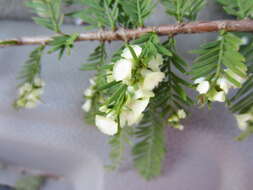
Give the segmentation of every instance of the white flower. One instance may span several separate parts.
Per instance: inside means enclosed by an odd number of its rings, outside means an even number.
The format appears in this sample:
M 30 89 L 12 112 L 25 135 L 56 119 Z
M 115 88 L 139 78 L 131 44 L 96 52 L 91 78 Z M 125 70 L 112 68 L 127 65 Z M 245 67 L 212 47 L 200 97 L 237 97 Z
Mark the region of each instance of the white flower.
M 177 115 L 179 118 L 180 119 L 185 119 L 186 118 L 186 114 L 184 110 L 183 109 L 179 109 L 181 110 L 178 110 Z
M 95 86 L 96 84 L 95 79 L 96 81 L 96 77 L 93 77 L 89 79 L 89 81 L 91 85 L 91 86 Z
M 86 100 L 87 101 L 83 104 L 82 108 L 85 112 L 89 112 L 92 104 L 92 101 L 90 99 Z
M 26 96 L 26 99 L 32 101 L 37 101 L 38 99 L 38 98 L 33 92 L 29 94 Z
M 32 85 L 29 83 L 25 83 L 21 88 L 23 90 L 20 90 L 25 92 L 26 91 L 31 91 L 32 89 Z
M 16 105 L 19 107 L 24 107 L 25 106 L 25 102 L 24 99 L 19 99 L 16 101 Z
M 230 88 L 232 87 L 231 84 L 226 78 L 222 77 L 223 78 L 219 78 L 217 81 L 217 86 L 218 84 L 220 88 L 227 94 Z
M 36 103 L 33 101 L 29 101 L 25 104 L 25 108 L 32 109 L 30 108 L 35 108 L 36 107 Z
M 181 130 L 184 130 L 184 126 L 180 124 L 177 124 L 172 127 L 176 129 L 183 131 Z
M 34 85 L 38 87 L 41 87 L 45 86 L 45 82 L 40 78 L 36 77 L 34 80 Z
M 122 60 L 118 60 L 115 64 L 113 68 L 113 72 L 112 74 L 113 78 L 117 81 L 121 81 L 126 80 L 131 78 L 133 64 L 134 63 L 129 60 L 125 59 L 120 59 Z
M 148 105 L 149 101 L 149 98 L 148 98 L 141 100 L 137 100 L 129 103 L 129 105 L 126 105 L 126 109 L 122 111 L 121 115 L 120 116 L 121 125 L 122 127 L 127 124 L 130 126 L 135 125 L 133 124 L 138 124 L 141 120 L 143 116 L 142 112 L 145 110 Z
M 201 78 L 196 78 L 198 79 L 194 80 L 194 84 L 198 84 L 202 82 L 203 81 L 205 81 L 205 78 L 203 77 L 199 77 Z
M 144 79 L 142 87 L 145 90 L 152 90 L 164 79 L 165 75 L 163 72 L 147 72 L 146 74 L 145 72 Z
M 225 92 L 224 91 L 220 91 L 220 92 L 215 93 L 213 97 L 212 98 L 213 101 L 224 102 L 225 102 L 226 98 Z
M 107 107 L 108 106 L 101 106 L 100 108 L 99 106 L 99 111 L 107 113 L 109 110 Z
M 164 64 L 163 63 L 163 59 L 161 55 L 159 54 L 157 54 L 156 57 L 152 58 L 148 64 L 148 66 L 151 70 L 155 72 L 160 71 L 160 65 Z
M 32 92 L 35 96 L 39 96 L 42 95 L 44 90 L 42 89 L 44 88 L 38 88 L 32 91 Z
M 249 42 L 249 38 L 247 36 L 243 36 L 241 39 L 241 45 L 247 45 Z
M 176 115 L 172 115 L 168 118 L 168 122 L 178 122 L 179 121 L 179 117 Z
M 84 91 L 84 95 L 88 97 L 90 97 L 94 94 L 94 90 L 93 89 L 89 87 L 90 88 L 88 88 Z
M 251 120 L 253 120 L 253 118 L 252 114 L 248 113 L 245 114 L 235 115 L 235 117 L 237 121 L 239 129 L 242 129 L 240 130 L 245 131 L 247 129 L 248 125 L 248 124 L 247 122 Z
M 133 58 L 132 54 L 129 48 L 125 48 L 122 53 L 121 55 L 123 58 L 132 60 Z M 142 51 L 142 48 L 140 46 L 136 45 L 132 45 L 131 47 L 132 47 L 137 57 L 139 57 Z
M 113 120 L 109 118 L 103 116 L 97 115 L 96 114 L 95 121 L 96 125 L 99 130 L 103 133 L 109 135 L 115 135 L 118 131 L 118 127 L 117 123 Z
M 210 87 L 210 86 L 209 82 L 204 80 L 205 81 L 201 81 L 198 85 L 196 89 L 200 94 L 204 94 L 208 92 Z
M 129 107 L 131 110 L 137 114 L 139 114 L 143 112 L 145 110 L 149 103 L 149 98 L 145 98 L 147 99 L 138 100 L 134 101 Z
M 153 92 L 148 90 L 138 89 L 134 94 L 134 99 L 147 98 L 154 97 L 154 93 Z

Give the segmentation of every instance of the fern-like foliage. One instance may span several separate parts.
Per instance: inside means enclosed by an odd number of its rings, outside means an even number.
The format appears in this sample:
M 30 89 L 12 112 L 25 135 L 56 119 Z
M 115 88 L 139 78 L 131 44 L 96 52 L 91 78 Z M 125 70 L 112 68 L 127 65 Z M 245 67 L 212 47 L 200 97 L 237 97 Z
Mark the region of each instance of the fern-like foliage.
M 164 63 L 160 69 L 165 73 L 165 78 L 155 90 L 155 96 L 150 100 L 150 104 L 145 113 L 142 122 L 136 127 L 135 136 L 139 142 L 133 146 L 134 163 L 136 167 L 141 175 L 148 179 L 158 176 L 161 172 L 166 151 L 166 122 L 167 118 L 178 110 L 186 107 L 192 104 L 192 101 L 186 93 L 184 88 L 191 86 L 190 84 L 176 74 L 174 68 L 180 72 L 186 72 L 185 68 L 186 64 L 175 52 L 175 43 L 174 39 L 170 39 L 160 45 L 155 35 L 152 33 L 135 41 L 137 43 L 144 43 L 143 53 L 143 57 L 149 56 L 153 56 L 153 53 L 158 53 L 163 55 Z M 144 64 L 146 61 L 144 58 Z
M 161 0 L 166 9 L 166 12 L 170 15 L 175 17 L 178 22 L 183 22 L 185 19 L 190 20 L 196 20 L 198 12 L 204 7 L 206 3 L 205 0 Z
M 41 59 L 43 52 L 43 51 L 45 47 L 43 46 L 39 46 L 39 47 L 32 51 L 29 57 L 29 58 L 24 65 L 18 77 L 18 78 L 22 80 L 22 84 L 26 82 L 27 82 L 31 83 L 37 75 L 39 75 L 41 71 Z
M 239 19 L 249 18 L 253 18 L 253 1 L 251 0 L 216 0 L 221 4 L 222 4 L 225 11 L 230 15 L 236 16 Z
M 132 152 L 134 157 L 134 165 L 143 177 L 148 180 L 157 176 L 160 175 L 162 168 L 162 164 L 165 158 L 166 150 L 166 140 L 165 123 L 163 118 L 150 106 L 144 116 L 142 121 L 136 129 L 135 136 L 136 138 L 141 139 L 133 148 Z
M 251 75 L 248 79 L 243 85 L 241 89 L 239 89 L 237 93 L 230 99 L 230 103 L 229 108 L 232 113 L 237 114 L 245 114 L 249 113 L 253 111 L 253 88 L 252 90 L 253 84 L 253 76 L 251 73 Z M 242 132 L 236 139 L 240 141 L 245 139 L 251 135 L 253 134 L 253 123 L 249 121 L 248 126 L 245 131 Z
M 238 91 L 230 100 L 231 104 L 230 106 L 230 110 L 234 113 L 241 114 L 247 113 L 253 106 L 253 88 L 252 90 L 253 82 L 253 76 L 251 75 L 248 79 Z
M 58 33 L 60 33 L 61 32 L 60 27 L 62 23 L 63 19 L 63 16 L 61 12 L 61 0 L 32 0 L 26 2 L 26 6 L 27 6 L 33 9 L 33 12 L 38 13 L 36 14 L 40 17 L 34 17 L 33 19 L 36 23 L 45 27 Z
M 121 0 L 120 3 L 125 13 L 131 21 L 132 25 L 136 27 L 140 27 L 144 26 L 144 20 L 151 14 L 153 9 L 154 9 L 155 5 L 153 2 L 153 0 L 126 0 L 128 1 Z
M 192 52 L 200 55 L 196 58 L 192 67 L 191 75 L 193 79 L 196 79 L 202 77 L 212 81 L 214 84 L 220 76 L 224 75 L 227 79 L 230 82 L 237 87 L 241 87 L 241 83 L 238 80 L 233 73 L 242 78 L 247 78 L 247 67 L 245 64 L 245 59 L 243 55 L 239 51 L 240 46 L 241 42 L 241 39 L 231 33 L 221 32 L 218 40 L 202 45 L 200 49 L 192 51 Z
M 111 146 L 110 158 L 112 163 L 110 165 L 106 166 L 108 169 L 112 169 L 113 170 L 118 169 L 122 162 L 124 158 L 124 155 L 127 144 L 131 144 L 130 138 L 132 134 L 132 128 L 128 127 L 123 127 L 125 128 L 121 128 L 119 132 L 114 136 L 110 139 L 109 143 Z
M 95 75 L 96 84 L 95 89 L 101 89 L 107 84 L 106 79 L 106 69 L 107 67 L 105 66 L 106 62 L 107 55 L 105 49 L 105 43 L 101 42 L 94 50 L 90 55 L 86 63 L 82 64 L 81 69 L 82 70 L 86 71 L 91 70 L 97 71 Z M 95 94 L 92 97 L 92 103 L 90 111 L 85 114 L 85 119 L 89 124 L 93 125 L 94 123 L 95 117 L 96 115 L 99 111 L 98 110 L 100 106 L 100 100 L 102 95 L 102 91 L 100 90 L 96 90 Z
M 79 0 L 79 4 L 86 6 L 83 10 L 78 11 L 68 14 L 74 16 L 75 18 L 79 18 L 85 23 L 89 24 L 91 29 L 92 28 L 104 28 L 108 27 L 112 29 L 113 30 L 115 29 L 117 24 L 117 20 L 119 13 L 118 0 L 113 1 L 111 0 Z
M 66 51 L 68 56 L 69 54 L 70 56 L 71 50 L 74 46 L 74 43 L 77 38 L 78 38 L 79 34 L 78 33 L 74 33 L 70 35 L 63 35 L 54 37 L 53 40 L 48 43 L 50 44 L 48 45 L 53 46 L 48 52 L 48 53 L 52 53 L 56 51 L 59 51 L 59 60 L 62 57 L 65 51 Z
M 157 94 L 163 94 L 163 98 L 158 96 L 154 101 L 156 102 L 157 107 L 163 108 L 162 109 L 162 113 L 165 117 L 166 116 L 170 115 L 176 112 L 177 110 L 182 109 L 187 110 L 187 107 L 193 104 L 193 103 L 192 99 L 188 96 L 185 90 L 187 88 L 191 88 L 192 86 L 190 83 L 185 80 L 178 74 L 176 73 L 180 73 L 185 74 L 187 71 L 187 64 L 175 51 L 175 41 L 173 38 L 164 42 L 164 47 L 165 47 L 171 51 L 172 55 L 170 56 L 165 56 L 165 61 L 162 70 L 166 74 L 166 78 L 160 85 L 158 89 L 157 87 Z

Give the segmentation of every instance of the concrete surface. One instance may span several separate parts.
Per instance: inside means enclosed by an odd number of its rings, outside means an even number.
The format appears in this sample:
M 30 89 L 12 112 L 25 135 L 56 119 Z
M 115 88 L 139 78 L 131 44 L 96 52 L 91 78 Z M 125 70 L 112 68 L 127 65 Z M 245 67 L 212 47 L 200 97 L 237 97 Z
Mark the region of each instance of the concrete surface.
M 244 142 L 239 143 L 234 141 L 233 137 L 240 133 L 231 114 L 220 104 L 216 104 L 212 110 L 194 108 L 191 115 L 185 122 L 186 129 L 180 132 L 168 128 L 168 153 L 163 175 L 152 181 L 147 182 L 140 177 L 132 167 L 129 153 L 121 169 L 116 172 L 106 172 L 103 167 L 108 160 L 108 151 L 107 138 L 93 127 L 85 125 L 82 119 L 83 115 L 81 108 L 83 90 L 88 86 L 88 78 L 93 74 L 79 71 L 80 65 L 97 44 L 93 42 L 77 43 L 70 57 L 65 56 L 62 60 L 58 61 L 56 55 L 45 55 L 42 60 L 43 64 L 42 75 L 47 84 L 43 98 L 44 104 L 33 110 L 25 110 L 17 111 L 12 108 L 11 104 L 15 98 L 17 81 L 16 76 L 33 47 L 13 47 L 0 49 L 0 159 L 8 163 L 41 170 L 65 176 L 66 182 L 54 184 L 54 182 L 48 184 L 47 190 L 112 190 L 116 189 L 129 190 L 165 190 L 169 189 L 180 190 L 250 190 L 253 184 L 251 177 L 253 173 L 253 157 L 251 150 L 253 143 L 252 138 Z M 19 36 L 49 34 L 47 30 L 28 22 L 2 21 L 0 23 L 0 39 Z M 192 49 L 197 48 L 199 44 L 214 38 L 215 34 L 204 34 L 200 35 L 178 36 L 178 48 L 183 56 L 189 61 L 194 57 L 186 52 Z M 202 20 L 208 20 L 221 18 L 220 9 L 210 0 L 206 9 L 202 14 Z M 165 16 L 159 7 L 156 14 L 149 19 L 148 24 L 153 25 L 172 23 L 172 20 Z M 0 182 L 5 182 L 12 185 L 17 178 L 16 174 L 0 173 Z M 78 28 L 67 24 L 63 31 L 83 31 L 82 27 Z M 110 51 L 118 47 L 119 43 L 108 44 Z

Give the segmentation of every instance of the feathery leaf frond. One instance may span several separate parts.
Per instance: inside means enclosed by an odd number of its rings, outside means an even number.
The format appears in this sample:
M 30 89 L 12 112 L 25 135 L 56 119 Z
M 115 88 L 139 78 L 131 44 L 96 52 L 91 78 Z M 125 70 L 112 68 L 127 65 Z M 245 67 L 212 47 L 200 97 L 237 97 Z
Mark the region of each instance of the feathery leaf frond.
M 200 49 L 192 51 L 192 52 L 200 55 L 196 58 L 192 67 L 191 75 L 193 79 L 204 77 L 208 80 L 212 80 L 214 83 L 223 73 L 227 80 L 237 87 L 241 87 L 241 83 L 238 80 L 238 76 L 242 78 L 247 78 L 247 67 L 245 63 L 245 59 L 243 55 L 239 51 L 241 43 L 241 39 L 231 33 L 221 32 L 218 40 L 202 45 Z
M 196 20 L 197 16 L 197 15 L 201 9 L 203 9 L 206 3 L 205 0 L 161 0 L 161 1 L 165 7 L 168 14 L 175 17 L 178 22 L 182 22 L 185 20 L 183 19 L 192 20 Z
M 221 4 L 222 4 L 224 9 L 227 14 L 235 16 L 239 19 L 252 18 L 253 18 L 253 1 L 251 0 L 216 0 Z
M 45 47 L 43 46 L 39 46 L 39 47 L 32 51 L 29 57 L 29 58 L 24 65 L 18 77 L 18 78 L 22 80 L 22 83 L 28 82 L 32 82 L 36 76 L 40 74 L 41 70 L 41 59 L 43 52 L 43 51 Z
M 31 0 L 33 1 L 28 1 L 26 2 L 26 6 L 32 8 L 33 10 L 39 17 L 34 17 L 33 19 L 36 23 L 45 27 L 58 33 L 60 33 L 61 32 L 60 27 L 63 21 L 63 15 L 61 12 L 61 0 Z

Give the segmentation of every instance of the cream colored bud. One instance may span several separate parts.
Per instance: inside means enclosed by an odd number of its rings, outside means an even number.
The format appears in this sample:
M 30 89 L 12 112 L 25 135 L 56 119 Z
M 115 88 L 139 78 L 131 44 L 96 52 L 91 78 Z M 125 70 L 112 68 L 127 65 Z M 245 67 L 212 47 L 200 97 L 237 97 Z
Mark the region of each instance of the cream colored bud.
M 96 114 L 95 121 L 96 125 L 99 130 L 103 133 L 109 135 L 115 135 L 118 131 L 118 127 L 117 123 L 113 120 L 109 118 L 103 116 L 97 115 Z
M 132 60 L 133 58 L 133 56 L 129 48 L 125 48 L 123 51 L 121 56 L 126 59 Z M 136 45 L 132 45 L 131 47 L 132 47 L 137 57 L 139 57 L 142 51 L 142 48 L 140 46 Z
M 210 85 L 208 81 L 203 81 L 199 83 L 196 89 L 200 94 L 205 94 L 209 91 L 210 87 Z

